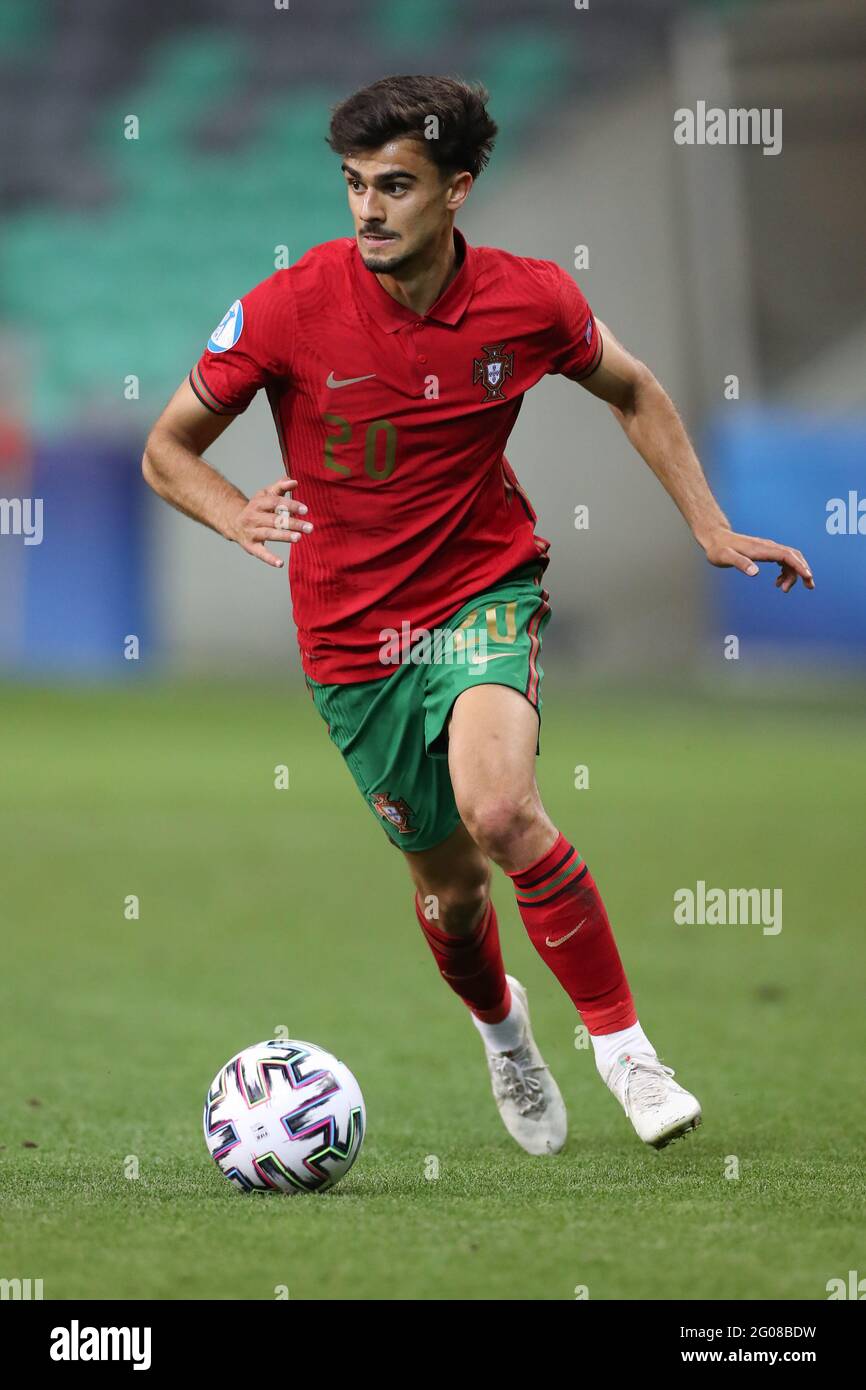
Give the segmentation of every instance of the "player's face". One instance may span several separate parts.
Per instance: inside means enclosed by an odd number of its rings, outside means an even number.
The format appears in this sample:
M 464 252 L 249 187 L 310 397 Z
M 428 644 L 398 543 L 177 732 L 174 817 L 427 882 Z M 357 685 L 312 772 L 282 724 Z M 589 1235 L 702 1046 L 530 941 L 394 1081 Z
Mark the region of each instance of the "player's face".
M 383 274 L 405 273 L 422 263 L 433 247 L 439 247 L 444 232 L 450 227 L 450 217 L 465 200 L 472 182 L 471 174 L 445 175 L 428 159 L 420 142 L 405 138 L 387 143 L 378 150 L 346 154 L 343 166 L 358 247 L 365 266 L 372 272 Z

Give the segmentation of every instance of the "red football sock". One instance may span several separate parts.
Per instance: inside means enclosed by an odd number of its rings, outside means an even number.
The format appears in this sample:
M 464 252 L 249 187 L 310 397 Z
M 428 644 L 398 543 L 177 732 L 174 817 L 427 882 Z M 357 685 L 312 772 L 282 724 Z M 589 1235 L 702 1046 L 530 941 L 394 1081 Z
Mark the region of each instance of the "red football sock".
M 508 875 L 514 882 L 519 910 L 534 947 L 561 983 L 578 1010 L 591 1035 L 607 1034 L 629 1027 L 638 1019 L 605 907 L 588 868 L 561 833 L 550 850 L 526 870 Z
M 436 924 L 425 917 L 416 893 L 414 909 L 443 979 L 481 1021 L 491 1023 L 502 1022 L 511 1008 L 511 994 L 506 980 L 500 945 L 497 920 L 493 904 L 490 900 L 481 920 L 469 935 L 459 936 L 446 933 Z

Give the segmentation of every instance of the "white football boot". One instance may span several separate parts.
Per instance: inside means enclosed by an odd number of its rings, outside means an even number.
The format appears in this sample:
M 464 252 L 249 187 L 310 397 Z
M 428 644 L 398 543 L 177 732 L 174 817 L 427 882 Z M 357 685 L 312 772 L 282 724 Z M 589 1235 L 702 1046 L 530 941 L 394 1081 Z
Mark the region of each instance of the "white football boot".
M 615 1062 L 606 1079 L 606 1084 L 620 1102 L 639 1137 L 648 1145 L 660 1149 L 693 1130 L 701 1123 L 702 1113 L 698 1099 L 673 1080 L 674 1070 L 664 1064 L 656 1057 L 634 1054 L 622 1054 Z
M 485 1046 L 494 1098 L 506 1129 L 524 1150 L 533 1155 L 557 1154 L 564 1146 L 567 1135 L 567 1116 L 564 1102 L 558 1087 L 542 1057 L 532 1034 L 525 989 L 516 978 L 506 975 L 512 997 L 522 1011 L 524 1022 L 524 1038 L 519 1046 L 510 1051 L 496 1052 Z

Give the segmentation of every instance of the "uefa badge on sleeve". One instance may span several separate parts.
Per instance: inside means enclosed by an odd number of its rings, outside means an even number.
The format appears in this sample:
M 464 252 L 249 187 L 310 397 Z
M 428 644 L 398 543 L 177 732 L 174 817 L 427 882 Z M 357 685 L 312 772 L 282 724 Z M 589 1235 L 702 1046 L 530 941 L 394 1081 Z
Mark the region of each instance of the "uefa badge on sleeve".
M 210 336 L 207 345 L 208 350 L 212 352 L 224 352 L 235 346 L 239 339 L 243 328 L 243 307 L 239 298 L 230 307 Z

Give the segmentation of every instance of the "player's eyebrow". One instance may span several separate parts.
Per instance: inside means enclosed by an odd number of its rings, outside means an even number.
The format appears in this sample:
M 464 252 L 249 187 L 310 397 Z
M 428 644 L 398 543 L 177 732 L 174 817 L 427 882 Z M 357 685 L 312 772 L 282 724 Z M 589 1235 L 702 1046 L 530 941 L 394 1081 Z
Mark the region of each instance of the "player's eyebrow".
M 407 170 L 397 168 L 378 175 L 373 179 L 373 185 L 380 187 L 397 179 L 403 179 L 417 182 L 417 176 Z M 362 182 L 365 181 L 359 171 L 343 162 L 341 169 L 344 173 Z

